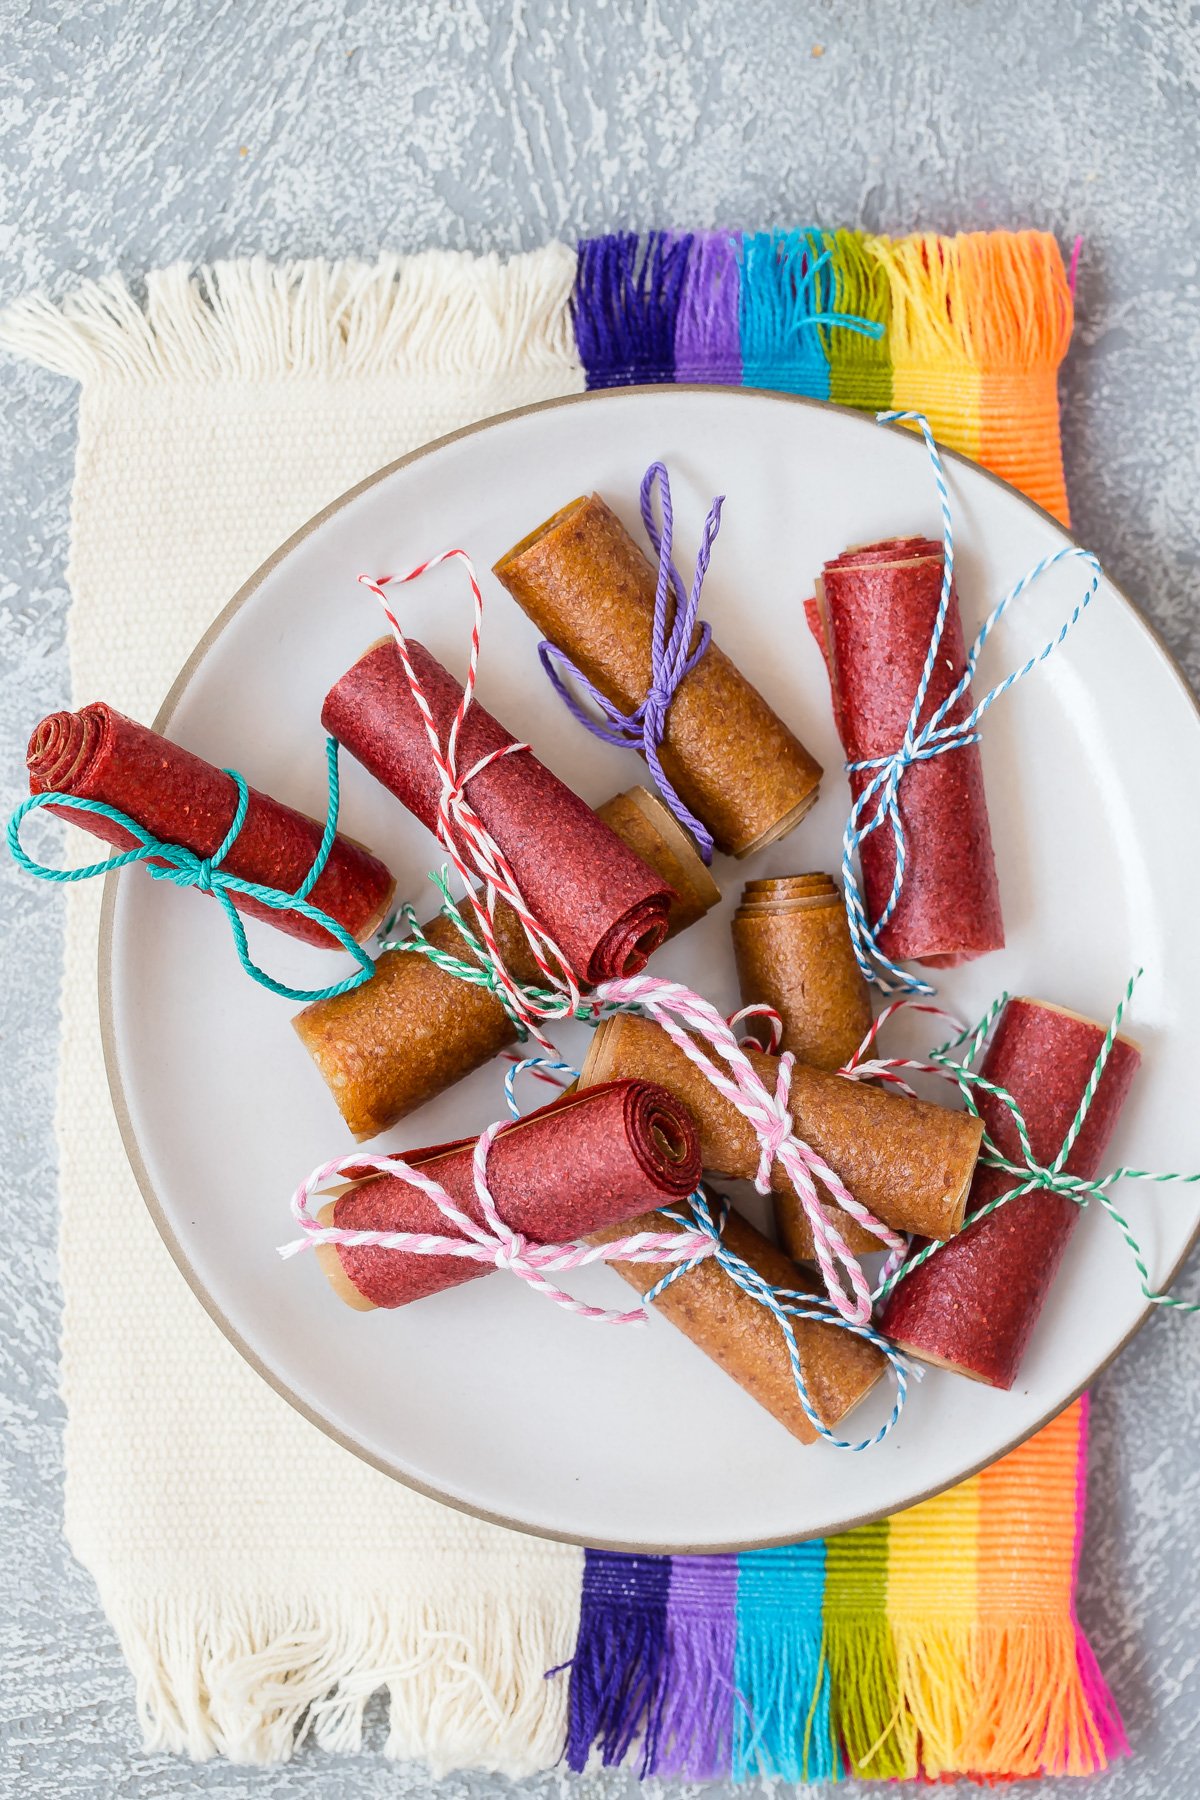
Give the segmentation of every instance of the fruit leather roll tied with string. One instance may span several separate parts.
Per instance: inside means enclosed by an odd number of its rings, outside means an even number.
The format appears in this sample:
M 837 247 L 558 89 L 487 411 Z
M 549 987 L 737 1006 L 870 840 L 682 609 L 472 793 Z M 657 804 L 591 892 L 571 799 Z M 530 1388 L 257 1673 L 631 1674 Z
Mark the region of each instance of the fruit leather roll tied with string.
M 699 1150 L 694 1126 L 684 1107 L 651 1083 L 625 1079 L 564 1097 L 498 1131 L 486 1159 L 486 1186 L 505 1225 L 534 1243 L 565 1243 L 688 1196 L 700 1179 Z M 416 1254 L 375 1246 L 326 1245 L 316 1252 L 338 1295 L 358 1309 L 394 1308 L 492 1272 L 492 1265 L 445 1255 Z M 399 1174 L 376 1175 L 355 1184 L 320 1212 L 320 1222 L 349 1230 L 417 1232 L 442 1236 L 457 1235 L 454 1227 L 429 1196 Z M 484 1219 L 474 1184 L 474 1138 L 407 1153 L 404 1161 L 440 1183 L 458 1207 L 478 1223 Z
M 744 1291 L 714 1258 L 707 1258 L 674 1279 L 652 1305 L 801 1442 L 810 1443 L 818 1437 L 799 1399 L 784 1333 L 767 1308 Z M 849 1331 L 825 1323 L 795 1319 L 792 1323 L 804 1381 L 812 1404 L 825 1427 L 834 1428 L 875 1385 L 886 1366 L 880 1350 Z M 730 1209 L 722 1233 L 722 1244 L 777 1289 L 817 1293 L 815 1284 L 749 1222 Z M 657 1211 L 593 1235 L 595 1243 L 644 1232 L 686 1228 Z M 615 1261 L 609 1265 L 643 1296 L 663 1279 L 663 1264 Z
M 376 1135 L 492 1059 L 520 1038 L 512 1016 L 489 986 L 472 984 L 418 950 L 390 949 L 380 953 L 372 979 L 348 993 L 310 1004 L 293 1019 L 295 1029 L 319 1068 L 349 1128 L 360 1140 Z M 697 921 L 719 898 L 719 891 L 689 839 L 661 802 L 645 789 L 635 788 L 600 805 L 597 815 L 676 891 L 668 917 L 668 936 Z M 522 982 L 537 983 L 542 979 L 515 911 L 501 900 L 493 916 L 496 935 L 506 966 Z M 478 962 L 454 920 L 442 912 L 422 930 L 434 950 L 471 965 Z
M 820 1155 L 860 1204 L 893 1229 L 946 1237 L 959 1230 L 983 1131 L 971 1115 L 901 1096 L 797 1063 L 792 1072 L 789 1107 L 796 1135 Z M 581 1073 L 581 1086 L 635 1076 L 661 1085 L 687 1108 L 697 1124 L 704 1168 L 719 1178 L 755 1179 L 762 1149 L 751 1122 L 721 1094 L 658 1023 L 624 1013 L 607 1019 L 596 1031 Z M 813 1237 L 795 1190 L 781 1163 L 774 1163 L 770 1177 L 780 1235 L 787 1253 L 800 1261 L 813 1256 Z M 850 1250 L 858 1254 L 880 1249 L 880 1241 L 827 1199 L 825 1208 Z M 780 1058 L 752 1049 L 745 1054 L 769 1094 L 776 1093 Z
M 574 500 L 510 551 L 495 567 L 495 573 L 542 634 L 568 658 L 595 689 L 628 716 L 636 712 L 651 688 L 657 572 L 601 496 Z M 696 666 L 683 678 L 667 710 L 660 754 L 663 771 L 685 805 L 705 824 L 722 852 L 742 857 L 786 835 L 816 800 L 822 769 L 773 709 L 714 642 L 710 644 Z
M 731 927 L 741 997 L 745 1005 L 766 1004 L 778 1014 L 781 1026 L 780 1047 L 811 1067 L 833 1071 L 845 1067 L 860 1047 L 872 1025 L 871 993 L 854 956 L 842 894 L 827 874 L 813 873 L 793 877 L 765 878 L 747 883 Z
M 806 607 L 810 625 L 822 646 L 831 680 L 835 718 L 848 764 L 871 763 L 900 751 L 932 641 L 943 581 L 943 547 L 932 540 L 916 537 L 889 540 L 850 551 L 825 565 L 816 600 Z M 1003 947 L 1004 933 L 978 744 L 971 743 L 910 764 L 900 777 L 897 793 L 905 850 L 901 891 L 893 912 L 876 937 L 888 958 L 950 967 Z M 866 911 L 872 925 L 881 918 L 891 896 L 896 866 L 896 836 L 886 819 L 859 844 Z M 923 725 L 953 691 L 965 669 L 966 655 L 957 597 L 954 591 L 919 721 Z M 849 782 L 857 800 L 879 773 L 870 767 L 851 771 Z M 942 722 L 950 727 L 967 717 L 973 707 L 968 689 Z M 872 798 L 860 823 L 868 823 L 876 808 Z
M 969 1216 L 1023 1183 L 1021 1177 L 981 1163 L 973 1181 L 964 1231 L 901 1281 L 885 1303 L 880 1328 L 917 1357 L 1005 1390 L 1011 1387 L 1081 1211 L 1078 1202 L 1043 1186 L 1018 1196 L 974 1224 Z M 1058 1007 L 1026 997 L 1007 1003 L 980 1069 L 981 1076 L 1007 1091 L 1024 1118 L 1034 1160 L 1044 1168 L 1054 1163 L 1072 1126 L 1107 1033 L 1105 1026 Z M 1117 1035 L 1080 1131 L 1065 1161 L 1065 1172 L 1089 1181 L 1097 1175 L 1141 1059 L 1137 1045 Z M 1007 1161 L 1025 1166 L 1014 1112 L 1004 1101 L 980 1088 L 973 1090 L 990 1139 Z
M 580 798 L 524 747 L 501 755 L 518 741 L 478 703 L 470 704 L 457 737 L 457 767 L 465 782 L 463 795 L 509 863 L 524 902 L 584 985 L 638 972 L 665 937 L 673 891 Z M 325 728 L 430 830 L 436 830 L 443 789 L 442 779 L 395 640 L 388 638 L 375 643 L 329 691 L 321 714 Z M 408 640 L 409 654 L 443 749 L 464 689 L 421 643 Z M 495 759 L 471 773 L 488 756 Z
M 74 712 L 60 712 L 43 719 L 31 736 L 26 756 L 31 794 L 58 793 L 101 802 L 119 811 L 162 842 L 177 845 L 201 858 L 213 857 L 225 839 L 238 809 L 237 785 L 229 774 L 101 702 Z M 231 876 L 291 894 L 305 881 L 323 840 L 323 825 L 250 787 L 244 822 L 221 866 Z M 386 865 L 364 848 L 339 834 L 307 900 L 360 942 L 370 937 L 384 919 L 396 885 Z M 326 947 L 335 941 L 319 923 L 294 912 L 273 909 L 245 894 L 229 893 L 238 909 L 305 941 Z M 96 813 L 64 808 L 61 815 L 123 852 L 138 843 L 121 825 Z

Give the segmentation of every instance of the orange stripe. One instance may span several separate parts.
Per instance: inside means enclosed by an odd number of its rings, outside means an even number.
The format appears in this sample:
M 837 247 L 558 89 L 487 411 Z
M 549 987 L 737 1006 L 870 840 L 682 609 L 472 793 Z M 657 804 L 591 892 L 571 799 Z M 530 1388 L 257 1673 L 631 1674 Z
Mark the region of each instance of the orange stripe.
M 977 1599 L 979 1622 L 1012 1624 L 1035 1617 L 1063 1618 L 1071 1609 L 1075 1546 L 1079 1440 L 1082 1403 L 1077 1401 L 1027 1442 L 982 1473 L 979 1518 Z
M 1015 485 L 1065 523 L 1068 516 L 1062 466 L 1056 374 L 1070 339 L 1073 311 L 1066 271 L 1056 242 L 1050 234 L 992 232 L 945 238 L 928 233 L 898 240 L 872 239 L 865 247 L 887 276 L 890 298 L 889 346 L 893 364 L 893 407 L 923 411 L 940 441 L 981 463 Z

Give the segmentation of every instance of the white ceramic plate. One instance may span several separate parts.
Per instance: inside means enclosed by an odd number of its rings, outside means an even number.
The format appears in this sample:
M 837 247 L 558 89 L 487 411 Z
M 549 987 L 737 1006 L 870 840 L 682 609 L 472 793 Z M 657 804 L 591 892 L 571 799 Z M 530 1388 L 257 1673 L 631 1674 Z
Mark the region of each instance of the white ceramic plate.
M 1012 1394 L 930 1371 L 890 1440 L 861 1456 L 798 1444 L 659 1317 L 639 1331 L 587 1324 L 498 1275 L 395 1313 L 356 1314 L 335 1301 L 313 1258 L 281 1262 L 275 1247 L 293 1235 L 287 1197 L 309 1168 L 352 1147 L 332 1100 L 289 1025 L 290 1008 L 240 975 L 220 909 L 132 872 L 110 882 L 101 982 L 111 1082 L 133 1164 L 163 1236 L 209 1310 L 254 1365 L 316 1423 L 379 1467 L 454 1504 L 538 1532 L 599 1544 L 672 1549 L 738 1547 L 823 1533 L 906 1506 L 995 1458 L 1063 1406 L 1135 1330 L 1145 1311 L 1127 1249 L 1095 1208 L 1086 1216 Z M 387 470 L 327 510 L 259 571 L 200 645 L 157 722 L 189 747 L 318 816 L 325 810 L 321 697 L 382 626 L 376 602 L 356 581 L 462 542 L 481 569 L 575 492 L 600 489 L 635 528 L 641 471 L 657 457 L 672 469 L 679 559 L 690 557 L 713 492 L 729 497 L 703 605 L 719 640 L 827 765 L 822 801 L 794 835 L 745 865 L 717 862 L 725 903 L 655 960 L 656 972 L 689 980 L 727 1011 L 738 1002 L 727 925 L 747 876 L 837 867 L 846 796 L 823 669 L 800 608 L 823 561 L 852 543 L 939 528 L 926 451 L 910 433 L 817 403 L 742 391 L 658 388 L 596 395 L 524 411 L 456 436 Z M 983 751 L 1009 948 L 944 978 L 943 999 L 965 1017 L 977 1017 L 1000 989 L 1034 994 L 1106 1018 L 1136 964 L 1146 966 L 1131 1022 L 1147 1063 L 1114 1145 L 1115 1159 L 1166 1169 L 1200 1167 L 1190 1067 L 1200 976 L 1190 945 L 1200 860 L 1178 806 L 1200 770 L 1198 713 L 1171 662 L 1125 600 L 1108 584 L 1065 648 L 988 717 Z M 536 662 L 534 629 L 489 577 L 479 698 L 592 803 L 643 778 L 639 759 L 590 739 L 554 698 Z M 1050 518 L 971 464 L 949 462 L 967 635 L 1017 574 L 1068 539 Z M 344 758 L 344 827 L 381 851 L 426 915 L 434 841 L 350 759 Z M 1126 1188 L 1122 1197 L 1156 1280 L 1167 1280 L 1196 1232 L 1200 1203 L 1193 1190 Z M 504 1113 L 499 1065 L 483 1070 L 387 1135 L 397 1150 L 471 1133 Z M 451 566 L 402 591 L 410 629 L 461 674 L 470 610 L 461 570 Z M 983 671 L 993 680 L 1043 645 L 1083 588 L 1080 565 L 1067 564 L 1008 617 Z M 251 923 L 252 950 L 282 979 L 313 987 L 338 977 L 340 961 Z M 610 1270 L 579 1276 L 575 1290 L 599 1303 L 627 1304 L 628 1290 Z M 852 1419 L 856 1435 L 886 1410 L 880 1392 Z M 560 1038 L 577 1052 L 583 1027 Z

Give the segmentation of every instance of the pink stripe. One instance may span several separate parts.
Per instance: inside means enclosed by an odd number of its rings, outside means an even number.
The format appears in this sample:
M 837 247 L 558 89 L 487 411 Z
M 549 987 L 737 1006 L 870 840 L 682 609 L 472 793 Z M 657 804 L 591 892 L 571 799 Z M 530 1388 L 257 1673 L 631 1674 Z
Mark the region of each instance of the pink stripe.
M 1079 1404 L 1078 1427 L 1075 1539 L 1071 1589 L 1071 1613 L 1076 1635 L 1076 1649 L 1081 1683 L 1105 1756 L 1109 1759 L 1130 1754 L 1130 1747 L 1118 1707 L 1101 1671 L 1094 1652 L 1079 1622 L 1076 1610 L 1076 1590 L 1085 1530 L 1087 1485 L 1090 1396 L 1085 1392 Z

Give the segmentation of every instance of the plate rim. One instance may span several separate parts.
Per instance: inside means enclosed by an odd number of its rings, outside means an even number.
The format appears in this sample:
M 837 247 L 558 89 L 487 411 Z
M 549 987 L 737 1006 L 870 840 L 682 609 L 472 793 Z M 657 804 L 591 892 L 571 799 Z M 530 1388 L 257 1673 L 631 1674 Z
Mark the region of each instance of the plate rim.
M 167 1250 L 195 1298 L 248 1366 L 301 1416 L 339 1446 L 400 1485 L 465 1515 L 533 1537 L 579 1547 L 638 1554 L 689 1555 L 734 1554 L 816 1540 L 884 1520 L 933 1498 L 978 1475 L 1029 1440 L 1080 1398 L 1124 1351 L 1157 1309 L 1148 1300 L 1128 1332 L 1073 1392 L 991 1454 L 945 1481 L 936 1482 L 899 1508 L 886 1505 L 865 1510 L 829 1529 L 685 1546 L 579 1536 L 480 1507 L 421 1480 L 345 1432 L 299 1394 L 251 1348 L 200 1279 L 177 1236 L 151 1180 L 134 1127 L 120 1066 L 114 1006 L 113 951 L 120 871 L 110 871 L 103 880 L 97 959 L 98 1011 L 104 1068 L 122 1145 L 145 1206 Z M 703 383 L 659 383 L 597 389 L 531 402 L 458 428 L 387 463 L 328 502 L 267 556 L 216 615 L 181 666 L 152 722 L 152 729 L 164 735 L 199 665 L 227 627 L 273 571 L 292 551 L 355 499 L 408 466 L 460 440 L 529 415 L 630 397 L 646 399 L 686 393 L 743 396 L 840 415 L 868 428 L 898 434 L 920 451 L 922 444 L 902 423 L 879 420 L 869 412 L 816 398 L 773 389 Z M 1160 632 L 1105 570 L 1105 583 L 1149 641 L 1200 725 L 1200 704 L 1181 665 Z M 1086 549 L 1064 523 L 1005 478 L 937 439 L 940 456 L 995 484 L 1049 523 L 1067 545 Z M 1200 1220 L 1161 1286 L 1170 1289 L 1200 1240 Z

